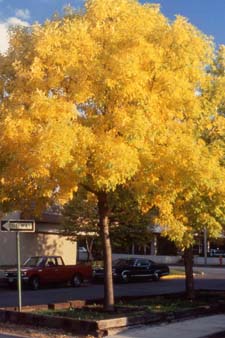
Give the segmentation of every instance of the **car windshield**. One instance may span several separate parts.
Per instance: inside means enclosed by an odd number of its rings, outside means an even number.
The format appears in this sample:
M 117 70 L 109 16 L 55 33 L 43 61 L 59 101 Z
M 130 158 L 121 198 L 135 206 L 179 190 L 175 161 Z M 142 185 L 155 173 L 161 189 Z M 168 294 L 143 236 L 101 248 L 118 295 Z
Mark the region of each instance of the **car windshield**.
M 123 265 L 128 266 L 133 266 L 135 261 L 134 259 L 118 259 L 113 262 L 113 266 L 116 267 L 125 266 Z
M 23 266 L 30 267 L 37 267 L 41 266 L 41 265 L 43 262 L 43 257 L 32 257 L 28 258 L 24 263 Z

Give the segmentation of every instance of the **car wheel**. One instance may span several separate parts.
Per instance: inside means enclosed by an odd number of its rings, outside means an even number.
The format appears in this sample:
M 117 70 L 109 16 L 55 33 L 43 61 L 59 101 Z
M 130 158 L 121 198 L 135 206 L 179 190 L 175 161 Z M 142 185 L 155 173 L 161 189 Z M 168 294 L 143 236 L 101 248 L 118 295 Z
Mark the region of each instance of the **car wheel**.
M 153 280 L 155 281 L 159 281 L 160 280 L 160 276 L 158 272 L 155 272 L 153 276 Z
M 79 274 L 75 274 L 72 279 L 72 285 L 75 287 L 80 287 L 82 282 L 82 278 Z
M 31 278 L 29 283 L 32 290 L 38 290 L 40 286 L 40 281 L 38 277 L 36 276 Z
M 122 271 L 121 275 L 121 279 L 123 283 L 128 283 L 130 280 L 130 276 L 129 276 L 127 271 Z

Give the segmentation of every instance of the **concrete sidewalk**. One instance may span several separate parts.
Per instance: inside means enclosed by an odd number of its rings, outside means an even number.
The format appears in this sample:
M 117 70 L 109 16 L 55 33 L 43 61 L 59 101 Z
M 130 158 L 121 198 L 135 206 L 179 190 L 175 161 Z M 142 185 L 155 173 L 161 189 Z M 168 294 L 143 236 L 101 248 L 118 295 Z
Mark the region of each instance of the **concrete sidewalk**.
M 223 332 L 224 334 L 218 335 L 218 337 L 225 338 L 225 317 L 225 313 L 220 315 L 215 315 L 204 317 L 200 317 L 195 319 L 176 322 L 154 326 L 143 325 L 138 327 L 128 329 L 119 333 L 115 335 L 110 335 L 107 337 L 114 338 L 169 338 L 167 337 L 176 338 L 198 338 L 209 337 L 214 334 L 221 332 Z

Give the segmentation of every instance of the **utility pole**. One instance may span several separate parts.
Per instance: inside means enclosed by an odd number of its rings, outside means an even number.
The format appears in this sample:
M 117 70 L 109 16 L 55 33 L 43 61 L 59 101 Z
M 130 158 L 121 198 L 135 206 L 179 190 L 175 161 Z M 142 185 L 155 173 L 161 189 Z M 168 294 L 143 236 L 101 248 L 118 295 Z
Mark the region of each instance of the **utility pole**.
M 204 264 L 207 265 L 207 230 L 205 226 L 204 231 Z

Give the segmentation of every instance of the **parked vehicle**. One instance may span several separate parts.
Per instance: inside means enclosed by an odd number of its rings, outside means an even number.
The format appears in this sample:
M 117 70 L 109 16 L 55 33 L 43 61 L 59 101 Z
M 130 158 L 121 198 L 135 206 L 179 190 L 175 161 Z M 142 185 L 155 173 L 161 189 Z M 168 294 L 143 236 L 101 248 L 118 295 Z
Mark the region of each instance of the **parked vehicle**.
M 210 249 L 209 256 L 212 257 L 225 257 L 225 251 L 221 249 L 217 248 L 218 249 Z
M 165 264 L 158 264 L 150 260 L 142 258 L 132 258 L 128 259 L 119 259 L 114 262 L 112 272 L 114 280 L 122 281 L 122 282 L 126 283 L 132 280 L 153 280 L 158 281 L 161 277 L 169 274 L 169 267 Z M 95 268 L 93 271 L 93 281 L 99 281 L 104 280 L 104 268 Z
M 21 267 L 21 279 L 23 284 L 27 285 L 34 290 L 38 290 L 40 286 L 48 284 L 65 283 L 70 282 L 73 286 L 77 287 L 81 285 L 84 280 L 90 280 L 92 277 L 92 266 L 85 264 L 69 265 L 65 265 L 63 260 L 61 256 L 36 256 L 32 257 L 29 257 Z M 5 278 L 9 285 L 14 285 L 17 281 L 17 269 L 10 269 L 4 272 Z
M 88 252 L 86 248 L 84 247 L 79 247 L 78 250 L 78 260 L 81 261 L 87 261 L 88 259 Z

